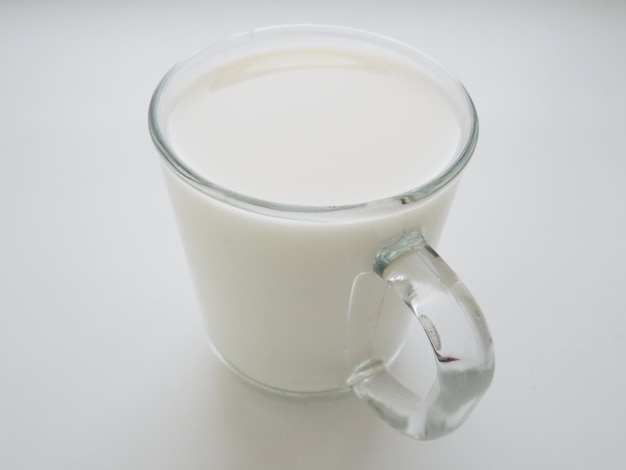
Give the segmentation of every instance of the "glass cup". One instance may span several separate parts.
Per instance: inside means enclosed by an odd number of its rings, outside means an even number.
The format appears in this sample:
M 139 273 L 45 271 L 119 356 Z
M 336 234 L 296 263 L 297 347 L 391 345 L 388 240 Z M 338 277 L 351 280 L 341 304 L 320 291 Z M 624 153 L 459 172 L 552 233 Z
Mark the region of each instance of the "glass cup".
M 257 29 L 216 44 L 175 66 L 162 80 L 152 98 L 149 114 L 150 133 L 162 159 L 165 177 L 212 346 L 223 361 L 248 381 L 277 393 L 308 398 L 352 390 L 392 426 L 415 439 L 433 439 L 453 431 L 466 419 L 492 381 L 495 360 L 490 334 L 482 314 L 472 296 L 433 248 L 439 238 L 462 171 L 474 151 L 478 132 L 477 114 L 465 89 L 438 64 L 410 46 L 379 35 L 346 28 L 326 26 L 296 25 Z M 437 157 L 438 170 L 416 185 L 370 200 L 317 204 L 260 196 L 248 187 L 259 181 L 282 182 L 282 166 L 272 168 L 267 147 L 240 152 L 232 165 L 252 179 L 231 187 L 189 156 L 194 147 L 177 144 L 186 129 L 171 130 L 172 117 L 191 89 L 205 79 L 222 81 L 221 85 L 209 84 L 214 92 L 245 80 L 253 85 L 275 71 L 311 67 L 311 50 L 347 55 L 385 58 L 386 63 L 397 63 L 433 88 L 454 120 L 453 138 L 444 143 L 449 150 Z M 420 395 L 390 372 L 410 329 L 422 327 L 435 362 L 433 383 Z M 243 114 L 225 117 L 215 138 L 227 136 L 224 156 L 239 151 L 238 143 L 248 138 Z M 386 169 L 377 174 L 382 187 L 395 174 L 411 173 L 384 154 L 374 153 L 357 165 Z M 272 109 L 253 131 L 274 140 L 284 137 L 272 122 Z M 250 66 L 257 59 L 287 51 L 292 62 L 274 64 L 276 69 Z M 301 166 L 312 162 L 310 152 L 290 155 Z M 254 87 L 246 99 L 255 107 Z M 337 95 L 337 113 L 341 113 L 342 95 Z M 201 124 L 188 115 L 189 128 Z M 349 73 L 360 73 L 360 67 L 349 65 Z M 227 158 L 214 151 L 208 159 Z M 293 125 L 298 127 L 298 116 L 294 110 Z M 342 124 L 358 128 L 359 121 Z M 435 132 L 434 143 L 445 138 Z

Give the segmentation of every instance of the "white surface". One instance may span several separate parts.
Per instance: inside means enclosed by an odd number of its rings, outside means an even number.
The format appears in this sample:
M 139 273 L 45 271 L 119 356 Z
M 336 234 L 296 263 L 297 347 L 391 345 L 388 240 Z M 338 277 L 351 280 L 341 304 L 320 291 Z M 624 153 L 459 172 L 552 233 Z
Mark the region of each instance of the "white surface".
M 398 1 L 372 2 L 347 2 L 118 2 L 3 2 L 0 6 L 0 139 L 3 151 L 0 178 L 0 469 L 99 469 L 380 468 L 575 469 L 620 468 L 626 463 L 626 379 L 626 324 L 622 296 L 626 257 L 624 132 L 626 117 L 626 4 L 620 1 L 586 2 L 427 2 L 420 6 Z M 439 249 L 477 296 L 490 321 L 496 346 L 497 368 L 493 386 L 468 423 L 451 436 L 428 444 L 411 441 L 388 428 L 354 397 L 316 406 L 287 403 L 256 393 L 232 378 L 209 353 L 157 159 L 146 130 L 146 111 L 151 92 L 162 75 L 177 59 L 236 30 L 287 22 L 327 22 L 370 29 L 410 42 L 438 59 L 462 79 L 475 100 L 481 120 L 479 148 L 461 186 Z

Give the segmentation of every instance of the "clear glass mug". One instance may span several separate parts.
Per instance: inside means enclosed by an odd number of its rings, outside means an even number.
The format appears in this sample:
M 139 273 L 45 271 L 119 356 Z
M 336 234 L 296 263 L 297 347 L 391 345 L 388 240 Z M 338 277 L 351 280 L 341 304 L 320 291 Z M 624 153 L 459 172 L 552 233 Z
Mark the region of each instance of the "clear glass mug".
M 459 279 L 433 249 L 440 235 L 462 171 L 474 151 L 478 130 L 476 111 L 464 87 L 435 62 L 410 46 L 372 33 L 332 26 L 293 25 L 260 29 L 241 34 L 213 46 L 176 65 L 160 82 L 150 105 L 149 120 L 150 133 L 164 163 L 164 173 L 212 346 L 223 361 L 241 376 L 260 387 L 291 396 L 313 397 L 352 390 L 375 410 L 381 418 L 406 435 L 419 439 L 435 439 L 457 428 L 466 419 L 493 380 L 494 356 L 490 333 L 478 305 Z M 437 174 L 410 190 L 376 200 L 344 205 L 303 205 L 265 200 L 219 184 L 194 166 L 174 144 L 166 126 L 182 95 L 198 78 L 234 60 L 270 50 L 319 46 L 367 51 L 405 62 L 437 86 L 456 116 L 458 140 Z M 436 375 L 427 393 L 420 397 L 388 371 L 410 329 L 422 327 L 433 353 Z

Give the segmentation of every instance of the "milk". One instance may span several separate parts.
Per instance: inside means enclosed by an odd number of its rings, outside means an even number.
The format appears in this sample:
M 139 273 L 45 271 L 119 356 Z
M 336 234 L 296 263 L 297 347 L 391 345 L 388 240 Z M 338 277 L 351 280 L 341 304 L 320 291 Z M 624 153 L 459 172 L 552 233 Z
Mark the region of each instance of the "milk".
M 182 96 L 170 116 L 166 128 L 175 150 L 188 165 L 214 183 L 237 192 L 269 201 L 300 205 L 318 206 L 355 204 L 397 195 L 414 188 L 435 176 L 452 159 L 459 141 L 458 119 L 441 90 L 428 78 L 401 64 L 361 52 L 338 49 L 314 49 L 308 48 L 265 53 L 228 64 L 197 80 Z
M 311 206 L 339 206 L 367 203 L 399 195 L 429 181 L 450 163 L 461 142 L 461 122 L 446 97 L 430 78 L 405 64 L 365 50 L 330 47 L 291 47 L 233 59 L 188 82 L 163 118 L 163 132 L 180 160 L 225 194 L 216 196 L 203 193 L 168 168 L 165 173 L 210 340 L 224 360 L 249 379 L 279 390 L 308 393 L 342 389 L 354 367 L 373 356 L 389 362 L 401 345 L 412 316 L 387 289 L 383 281 L 371 271 L 376 252 L 406 231 L 419 230 L 431 244 L 436 244 L 456 185 L 455 181 L 429 197 L 406 205 L 394 201 L 379 204 L 380 210 L 345 209 L 327 212 L 312 210 Z M 266 209 L 274 204 L 308 205 L 308 209 L 290 211 Z M 265 201 L 257 207 L 238 203 L 247 197 Z

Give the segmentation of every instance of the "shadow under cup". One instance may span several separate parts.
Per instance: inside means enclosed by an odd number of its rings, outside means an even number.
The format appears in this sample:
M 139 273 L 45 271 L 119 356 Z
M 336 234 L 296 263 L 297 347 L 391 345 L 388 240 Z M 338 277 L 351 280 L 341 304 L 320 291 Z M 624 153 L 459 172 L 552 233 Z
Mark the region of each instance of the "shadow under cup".
M 342 392 L 351 388 L 375 409 L 385 421 L 411 437 L 426 439 L 446 434 L 463 422 L 492 380 L 493 352 L 487 325 L 471 296 L 432 248 L 440 236 L 461 172 L 475 148 L 478 127 L 474 107 L 463 86 L 432 60 L 407 45 L 371 33 L 329 26 L 284 26 L 251 31 L 215 45 L 172 68 L 159 85 L 151 102 L 149 120 L 151 135 L 163 159 L 165 176 L 212 346 L 226 363 L 249 381 L 280 393 L 307 396 Z M 316 205 L 285 197 L 271 199 L 239 182 L 235 189 L 216 176 L 176 141 L 185 131 L 171 130 L 172 116 L 194 87 L 224 70 L 287 51 L 291 56 L 315 50 L 362 54 L 400 65 L 437 88 L 455 121 L 455 141 L 446 143 L 452 151 L 438 156 L 436 172 L 412 186 L 374 199 L 350 200 Z M 409 329 L 422 327 L 434 355 L 435 380 L 420 397 L 390 374 L 388 367 L 402 346 Z M 247 132 L 245 126 L 220 130 L 209 124 L 197 132 L 209 141 L 228 135 L 232 143 L 223 154 L 207 150 L 207 161 L 222 160 L 258 132 L 279 142 L 283 135 L 272 123 L 272 110 Z M 236 155 L 235 169 L 253 180 L 270 180 L 269 189 L 292 177 L 271 159 L 272 147 L 260 147 Z M 373 175 L 386 181 L 389 175 L 410 173 L 411 168 L 385 154 L 371 154 L 366 161 L 386 170 Z M 342 185 L 359 184 L 357 176 L 342 179 Z M 247 81 L 261 80 L 268 74 L 247 74 Z M 330 103 L 341 113 L 341 93 Z M 307 164 L 294 152 L 295 167 Z M 232 123 L 245 122 L 245 116 L 233 115 Z M 370 138 L 376 129 L 357 129 Z M 190 117 L 189 128 L 200 125 Z M 281 74 L 290 69 L 281 61 Z M 206 84 L 207 93 L 220 93 Z M 331 106 L 327 112 L 329 118 L 335 114 Z M 248 101 L 249 111 L 256 102 Z M 333 172 L 333 165 L 323 167 Z

